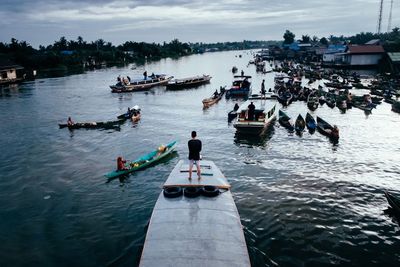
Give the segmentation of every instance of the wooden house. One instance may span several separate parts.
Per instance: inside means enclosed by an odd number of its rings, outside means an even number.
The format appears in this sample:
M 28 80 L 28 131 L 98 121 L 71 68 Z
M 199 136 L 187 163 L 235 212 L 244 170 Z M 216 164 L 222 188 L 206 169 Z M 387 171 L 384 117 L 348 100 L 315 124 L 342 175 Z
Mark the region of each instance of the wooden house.
M 385 53 L 384 48 L 380 45 L 351 45 L 347 47 L 347 50 L 342 55 L 342 64 L 352 67 L 370 67 L 377 66 Z
M 8 60 L 0 60 L 0 84 L 6 84 L 18 82 L 23 80 L 25 75 L 24 74 L 24 69 L 22 66 L 15 64 L 12 62 Z

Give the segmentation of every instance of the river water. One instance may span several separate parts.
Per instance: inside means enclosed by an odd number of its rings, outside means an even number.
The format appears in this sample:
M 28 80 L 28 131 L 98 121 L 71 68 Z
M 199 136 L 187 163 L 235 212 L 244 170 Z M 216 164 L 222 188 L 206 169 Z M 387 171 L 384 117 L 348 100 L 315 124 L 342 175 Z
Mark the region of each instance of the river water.
M 0 266 L 136 266 L 142 249 L 149 219 L 163 183 L 179 159 L 187 157 L 187 142 L 193 129 L 203 142 L 203 157 L 216 162 L 232 185 L 232 192 L 240 214 L 253 266 L 400 266 L 400 225 L 384 211 L 389 207 L 382 191 L 389 190 L 400 195 L 400 116 L 392 112 L 390 104 L 382 103 L 368 117 L 363 111 L 353 108 L 342 115 L 337 108 L 321 107 L 312 113 L 339 127 L 341 137 L 338 145 L 333 145 L 323 135 L 304 133 L 302 137 L 290 134 L 276 122 L 265 138 L 254 140 L 235 136 L 235 129 L 227 121 L 227 114 L 234 105 L 235 101 L 223 99 L 216 105 L 203 112 L 201 100 L 223 85 L 230 85 L 232 81 L 231 67 L 235 65 L 246 74 L 253 75 L 253 90 L 258 91 L 262 80 L 266 79 L 266 88 L 272 87 L 274 74 L 256 74 L 254 65 L 246 66 L 252 55 L 247 51 L 232 51 L 191 56 L 148 63 L 131 71 L 130 66 L 97 70 L 65 77 L 40 79 L 0 90 L 0 178 Z M 181 91 L 167 91 L 163 86 L 147 92 L 112 94 L 108 86 L 114 83 L 118 75 L 140 77 L 145 68 L 148 73 L 165 73 L 179 77 L 206 74 L 213 76 L 210 84 L 198 88 Z M 179 140 L 178 153 L 156 166 L 137 172 L 125 179 L 108 181 L 103 175 L 115 168 L 117 156 L 134 159 L 172 140 Z M 57 123 L 65 122 L 68 115 L 76 121 L 111 120 L 134 104 L 142 107 L 142 119 L 138 125 L 127 122 L 118 130 L 75 130 L 59 129 Z M 293 118 L 308 111 L 305 103 L 295 102 L 284 110 Z

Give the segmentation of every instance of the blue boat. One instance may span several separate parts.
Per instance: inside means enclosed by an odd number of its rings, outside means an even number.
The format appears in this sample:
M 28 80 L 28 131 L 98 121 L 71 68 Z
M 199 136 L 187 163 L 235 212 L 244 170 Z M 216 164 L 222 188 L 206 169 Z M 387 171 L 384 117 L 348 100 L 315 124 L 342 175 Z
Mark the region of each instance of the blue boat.
M 226 98 L 235 97 L 248 97 L 251 90 L 251 76 L 241 75 L 235 75 L 234 78 L 231 88 L 226 91 Z
M 306 125 L 308 129 L 310 132 L 311 133 L 315 131 L 317 127 L 316 121 L 315 120 L 311 114 L 307 112 L 305 122 L 306 120 Z

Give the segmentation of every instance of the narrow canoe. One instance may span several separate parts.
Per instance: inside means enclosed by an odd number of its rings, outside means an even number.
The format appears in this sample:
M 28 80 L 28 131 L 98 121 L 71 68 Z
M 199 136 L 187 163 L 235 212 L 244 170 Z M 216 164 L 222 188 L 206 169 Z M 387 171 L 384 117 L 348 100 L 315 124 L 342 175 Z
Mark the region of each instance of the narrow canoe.
M 306 126 L 305 120 L 304 119 L 301 114 L 299 114 L 295 122 L 295 131 L 298 132 L 303 132 Z
M 188 161 L 180 160 L 170 174 L 164 185 L 164 189 L 159 196 L 152 213 L 147 232 L 140 261 L 139 267 L 170 266 L 179 267 L 232 266 L 250 267 L 250 261 L 247 247 L 239 214 L 230 190 L 230 185 L 225 177 L 216 165 L 211 161 L 202 160 L 200 164 L 203 175 L 201 179 L 197 180 L 197 175 L 193 175 L 192 180 L 188 180 Z M 215 195 L 204 194 L 206 187 L 213 188 Z M 166 194 L 171 191 L 180 192 L 173 199 Z M 192 194 L 200 190 L 201 194 Z M 191 195 L 185 194 L 192 191 Z
M 327 122 L 321 118 L 317 116 L 317 128 L 320 133 L 332 139 L 337 140 L 339 139 L 339 136 L 334 133 L 333 129 L 334 127 L 332 126 Z
M 128 174 L 135 171 L 142 169 L 158 161 L 166 156 L 170 154 L 174 151 L 176 147 L 177 141 L 174 141 L 166 145 L 166 148 L 160 155 L 158 150 L 153 151 L 131 162 L 128 162 L 124 165 L 129 169 L 123 170 L 116 170 L 109 173 L 105 174 L 105 177 L 110 178 L 114 178 L 119 176 Z
M 119 128 L 120 126 L 125 120 L 116 120 L 116 121 L 96 122 L 79 122 L 72 124 L 74 125 L 63 124 L 59 124 L 59 128 L 66 128 L 66 127 L 70 129 L 80 129 L 84 128 L 85 129 L 95 129 L 102 128 L 106 129 Z
M 311 131 L 315 131 L 315 130 L 317 126 L 316 122 L 312 115 L 311 114 L 307 112 L 305 122 L 306 120 L 306 125 L 310 132 Z
M 387 191 L 385 191 L 385 195 L 390 206 L 399 214 L 400 214 L 400 198 L 397 197 Z
M 223 96 L 225 92 L 225 87 L 221 87 L 220 90 L 219 94 L 217 96 L 213 94 L 210 98 L 206 98 L 202 100 L 203 105 L 203 109 L 209 108 L 211 106 L 218 102 Z
M 294 131 L 294 127 L 292 122 L 290 122 L 290 120 L 291 118 L 285 113 L 281 110 L 279 110 L 279 118 L 278 120 L 281 125 L 286 128 L 289 132 L 293 132 Z

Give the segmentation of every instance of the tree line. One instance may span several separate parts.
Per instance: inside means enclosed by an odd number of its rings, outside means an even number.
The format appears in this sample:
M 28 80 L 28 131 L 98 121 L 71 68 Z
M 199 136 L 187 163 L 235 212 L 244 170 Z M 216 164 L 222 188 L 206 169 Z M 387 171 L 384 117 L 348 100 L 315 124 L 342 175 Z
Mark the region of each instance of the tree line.
M 138 61 L 145 59 L 158 59 L 166 57 L 177 57 L 191 54 L 192 50 L 189 44 L 180 42 L 177 38 L 168 43 L 158 44 L 154 43 L 136 42 L 128 41 L 115 47 L 111 42 L 107 42 L 102 39 L 90 42 L 85 41 L 80 35 L 76 40 L 67 40 L 64 36 L 47 47 L 40 45 L 38 49 L 33 48 L 30 44 L 25 41 L 19 41 L 14 38 L 12 38 L 10 43 L 4 43 L 0 42 L 0 57 L 11 60 L 27 68 L 36 69 L 54 68 L 62 66 L 82 66 L 86 63 L 93 64 L 104 62 L 111 64 L 126 63 Z

